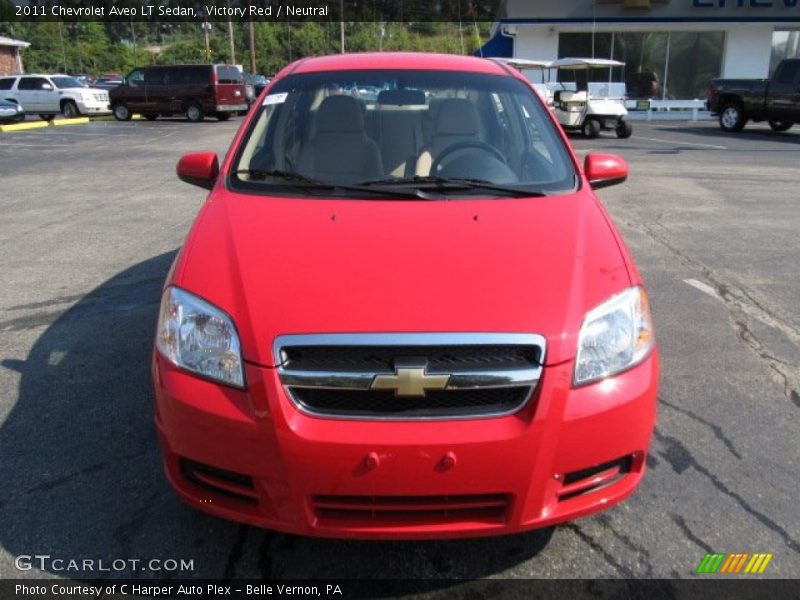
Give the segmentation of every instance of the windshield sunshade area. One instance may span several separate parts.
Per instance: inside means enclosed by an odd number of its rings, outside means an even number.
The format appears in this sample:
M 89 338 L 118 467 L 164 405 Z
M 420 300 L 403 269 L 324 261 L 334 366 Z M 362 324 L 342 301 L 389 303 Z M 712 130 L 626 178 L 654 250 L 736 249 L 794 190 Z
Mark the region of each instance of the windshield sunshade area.
M 576 173 L 565 148 L 545 110 L 530 88 L 514 77 L 452 71 L 364 70 L 356 71 L 334 71 L 289 75 L 271 88 L 249 128 L 234 162 L 230 184 L 233 189 L 281 195 L 300 195 L 323 191 L 328 195 L 391 195 L 392 190 L 439 196 L 517 197 L 570 192 L 576 187 Z

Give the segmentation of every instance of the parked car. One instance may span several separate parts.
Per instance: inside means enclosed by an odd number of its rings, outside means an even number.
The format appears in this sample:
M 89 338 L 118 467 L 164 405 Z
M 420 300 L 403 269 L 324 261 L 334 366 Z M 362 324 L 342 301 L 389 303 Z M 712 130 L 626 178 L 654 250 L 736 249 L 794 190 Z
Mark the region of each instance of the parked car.
M 25 119 L 25 113 L 23 107 L 17 103 L 9 100 L 4 100 L 0 99 L 0 123 L 14 123 L 22 121 Z
M 268 81 L 265 76 L 251 73 L 245 71 L 243 74 L 243 78 L 245 83 L 248 106 L 252 104 L 255 100 L 268 85 Z
M 774 131 L 783 132 L 788 130 L 796 123 L 800 122 L 800 58 L 782 60 L 776 69 L 771 79 L 714 79 L 707 85 L 707 108 L 719 118 L 720 127 L 726 131 L 741 131 L 749 119 L 757 122 L 766 120 Z
M 154 120 L 160 115 L 165 116 L 179 114 L 194 122 L 201 121 L 209 114 L 220 120 L 226 120 L 234 113 L 247 110 L 246 91 L 241 71 L 233 65 L 203 65 L 185 65 L 151 66 L 135 70 L 128 74 L 123 84 L 113 89 L 110 93 L 113 114 L 117 120 L 129 120 L 134 112 L 141 113 L 149 120 Z
M 108 91 L 112 90 L 123 83 L 123 78 L 99 78 L 92 83 L 92 87 Z
M 168 275 L 163 294 L 152 360 L 156 423 L 169 482 L 189 504 L 221 517 L 302 535 L 356 538 L 432 538 L 506 534 L 551 525 L 601 511 L 629 497 L 643 477 L 656 411 L 658 361 L 646 291 L 629 253 L 592 189 L 621 183 L 627 176 L 626 162 L 613 155 L 589 153 L 582 166 L 559 125 L 521 74 L 491 60 L 464 56 L 406 53 L 366 53 L 302 59 L 279 73 L 268 95 L 249 113 L 221 164 L 213 152 L 188 153 L 176 165 L 179 178 L 211 191 Z M 335 91 L 354 85 L 381 89 L 375 104 Z
M 43 119 L 49 121 L 59 114 L 68 119 L 82 115 L 91 115 L 106 114 L 110 112 L 108 93 L 103 90 L 86 87 L 72 77 L 65 75 L 51 75 L 28 74 L 24 75 L 0 78 L 0 97 L 15 101 L 25 107 L 26 114 L 38 114 Z

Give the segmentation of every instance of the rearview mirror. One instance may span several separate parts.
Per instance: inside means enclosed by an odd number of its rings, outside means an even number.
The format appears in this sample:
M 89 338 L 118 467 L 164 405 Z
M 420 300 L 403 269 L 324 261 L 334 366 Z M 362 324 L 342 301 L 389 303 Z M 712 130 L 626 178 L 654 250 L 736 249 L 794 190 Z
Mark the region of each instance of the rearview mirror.
M 183 181 L 210 190 L 213 186 L 219 171 L 219 167 L 217 155 L 212 152 L 196 152 L 184 155 L 179 161 L 176 169 L 178 177 Z
M 584 166 L 584 170 L 587 178 L 593 190 L 616 185 L 622 183 L 627 179 L 628 173 L 628 167 L 626 162 L 619 156 L 608 154 L 599 154 L 591 153 L 586 156 Z

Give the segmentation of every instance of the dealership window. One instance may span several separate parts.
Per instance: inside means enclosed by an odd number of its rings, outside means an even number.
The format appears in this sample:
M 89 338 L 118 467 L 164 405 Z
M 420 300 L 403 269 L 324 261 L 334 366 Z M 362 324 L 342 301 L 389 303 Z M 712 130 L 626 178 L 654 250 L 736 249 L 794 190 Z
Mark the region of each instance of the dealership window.
M 562 33 L 559 38 L 559 57 L 583 57 L 612 58 L 626 63 L 624 68 L 594 72 L 593 80 L 607 81 L 609 76 L 615 81 L 625 81 L 628 98 L 669 98 L 690 99 L 703 97 L 705 84 L 708 80 L 719 76 L 721 72 L 724 32 L 674 32 L 641 32 L 619 33 L 612 32 L 590 33 Z
M 791 58 L 800 57 L 800 30 L 777 30 L 773 33 L 772 42 L 772 48 L 770 66 L 770 76 L 772 75 L 780 62 L 786 58 Z

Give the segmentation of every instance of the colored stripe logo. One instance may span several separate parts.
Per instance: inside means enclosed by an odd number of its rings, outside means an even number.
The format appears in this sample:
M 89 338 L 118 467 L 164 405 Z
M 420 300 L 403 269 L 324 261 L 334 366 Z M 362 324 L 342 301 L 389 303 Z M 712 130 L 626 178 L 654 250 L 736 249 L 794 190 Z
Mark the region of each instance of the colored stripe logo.
M 697 568 L 696 573 L 701 574 L 762 574 L 773 557 L 773 553 L 733 553 L 729 554 L 721 553 L 707 553 Z

